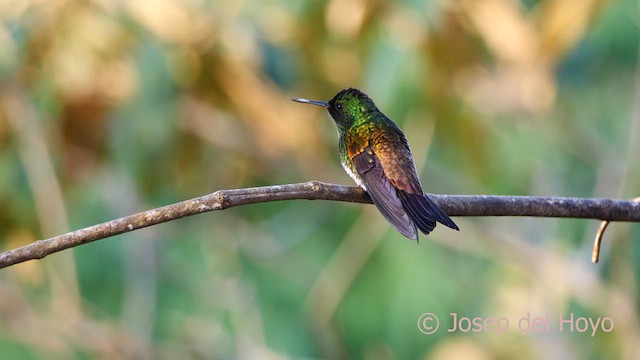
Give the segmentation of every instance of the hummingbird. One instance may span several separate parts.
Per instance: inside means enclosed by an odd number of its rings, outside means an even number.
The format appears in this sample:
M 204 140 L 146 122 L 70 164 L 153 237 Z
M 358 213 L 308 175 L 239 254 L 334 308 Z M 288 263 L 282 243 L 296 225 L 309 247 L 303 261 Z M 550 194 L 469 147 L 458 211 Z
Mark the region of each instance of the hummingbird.
M 325 107 L 337 126 L 339 136 L 338 147 L 342 166 L 358 185 L 366 191 L 379 211 L 398 232 L 409 239 L 418 240 L 418 229 L 427 235 L 436 227 L 436 221 L 452 229 L 460 230 L 444 211 L 427 196 L 423 191 L 406 137 L 399 127 L 381 111 L 366 94 L 356 88 L 349 88 L 341 91 L 328 101 L 323 101 L 294 98 L 293 101 Z

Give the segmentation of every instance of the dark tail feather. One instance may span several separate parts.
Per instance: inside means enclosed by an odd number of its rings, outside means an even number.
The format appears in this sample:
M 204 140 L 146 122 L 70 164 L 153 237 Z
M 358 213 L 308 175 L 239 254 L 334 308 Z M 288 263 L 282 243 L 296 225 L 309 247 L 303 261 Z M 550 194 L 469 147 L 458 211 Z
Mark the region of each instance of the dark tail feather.
M 435 228 L 438 217 L 436 213 L 431 209 L 421 196 L 414 194 L 410 194 L 400 190 L 397 192 L 405 210 L 415 224 L 424 234 L 428 234 Z
M 450 228 L 459 231 L 459 228 L 447 214 L 436 204 L 425 194 L 424 197 L 434 211 L 436 211 L 439 215 L 439 219 L 437 219 L 437 221 Z
M 399 197 L 407 213 L 422 232 L 426 234 L 430 233 L 436 227 L 436 221 L 441 223 L 446 226 L 456 230 L 459 230 L 458 226 L 429 198 L 425 195 L 412 194 L 401 191 L 397 191 Z

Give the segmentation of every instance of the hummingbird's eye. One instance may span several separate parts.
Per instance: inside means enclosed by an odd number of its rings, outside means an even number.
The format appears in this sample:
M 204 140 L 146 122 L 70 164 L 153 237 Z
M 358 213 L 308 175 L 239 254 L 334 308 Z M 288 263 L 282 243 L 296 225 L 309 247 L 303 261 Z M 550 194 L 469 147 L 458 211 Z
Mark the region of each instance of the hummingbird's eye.
M 336 107 L 339 111 L 340 110 L 343 108 L 342 104 L 337 104 Z

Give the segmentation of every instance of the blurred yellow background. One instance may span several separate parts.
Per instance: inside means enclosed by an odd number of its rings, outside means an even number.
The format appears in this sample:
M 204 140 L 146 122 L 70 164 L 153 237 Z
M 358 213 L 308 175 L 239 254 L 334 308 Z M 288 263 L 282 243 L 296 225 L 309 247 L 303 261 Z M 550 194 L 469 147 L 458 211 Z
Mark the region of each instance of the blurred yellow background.
M 513 0 L 400 1 L 352 0 L 308 1 L 36 0 L 0 1 L 0 246 L 6 250 L 90 225 L 219 190 L 314 180 L 353 184 L 339 164 L 335 126 L 324 110 L 290 102 L 292 96 L 326 100 L 345 87 L 358 87 L 371 96 L 380 108 L 407 133 L 426 192 L 629 198 L 640 196 L 640 71 L 638 67 L 640 8 L 637 1 Z M 0 353 L 2 358 L 176 358 L 553 359 L 635 359 L 640 352 L 640 229 L 637 224 L 613 224 L 606 233 L 600 265 L 589 263 L 597 221 L 521 218 L 456 218 L 460 233 L 440 227 L 417 245 L 395 232 L 372 206 L 329 202 L 290 201 L 247 206 L 175 221 L 0 270 Z M 450 312 L 469 318 L 506 317 L 512 321 L 509 332 L 445 330 L 452 327 Z M 616 326 L 609 332 L 559 331 L 559 319 L 571 316 L 588 319 L 610 318 Z M 517 320 L 528 314 L 550 318 L 549 330 L 536 333 L 517 330 Z M 428 312 L 439 316 L 442 327 L 432 335 L 424 335 L 416 325 L 420 316 Z

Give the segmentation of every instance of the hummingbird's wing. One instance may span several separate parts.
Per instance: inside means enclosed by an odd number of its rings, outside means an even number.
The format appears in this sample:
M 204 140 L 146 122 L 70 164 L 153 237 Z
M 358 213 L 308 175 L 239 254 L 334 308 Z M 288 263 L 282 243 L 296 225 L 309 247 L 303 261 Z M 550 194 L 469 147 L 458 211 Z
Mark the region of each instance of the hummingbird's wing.
M 355 161 L 357 157 L 362 165 L 358 172 L 368 187 L 372 187 L 367 180 L 374 182 L 376 177 L 369 176 L 366 180 L 363 172 L 370 171 L 366 164 L 382 170 L 382 174 L 376 178 L 382 178 L 379 182 L 390 185 L 396 196 L 400 200 L 403 209 L 419 229 L 427 235 L 436 227 L 436 221 L 458 231 L 456 224 L 430 199 L 423 192 L 406 138 L 399 128 L 394 125 L 382 130 L 370 131 L 376 135 L 367 140 L 356 132 L 351 134 L 348 149 L 349 156 Z
M 455 230 L 459 230 L 455 223 L 423 192 L 407 141 L 401 131 L 398 129 L 390 134 L 384 134 L 380 136 L 372 144 L 373 151 L 380 157 L 383 170 L 396 192 L 409 216 L 423 233 L 427 234 L 435 228 L 436 221 Z
M 367 192 L 378 209 L 387 220 L 399 232 L 403 235 L 411 239 L 418 240 L 417 227 L 405 211 L 401 200 L 398 196 L 397 191 L 386 176 L 378 158 L 368 146 L 365 150 L 351 158 L 357 172 L 365 184 Z

